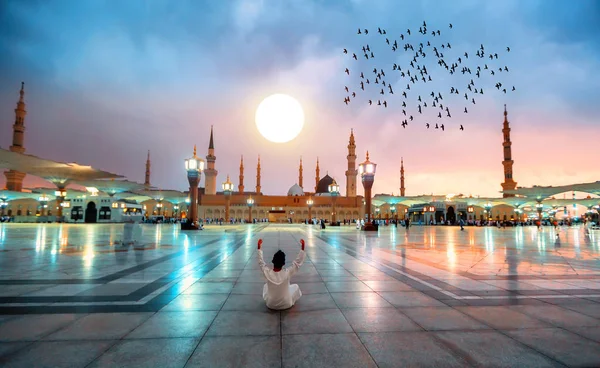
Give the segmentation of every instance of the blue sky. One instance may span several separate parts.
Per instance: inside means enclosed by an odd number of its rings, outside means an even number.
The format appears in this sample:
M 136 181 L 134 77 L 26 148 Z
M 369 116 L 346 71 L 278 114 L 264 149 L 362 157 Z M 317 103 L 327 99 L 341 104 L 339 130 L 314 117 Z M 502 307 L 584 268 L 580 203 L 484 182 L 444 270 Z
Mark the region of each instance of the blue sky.
M 194 143 L 205 155 L 210 125 L 214 125 L 219 184 L 230 173 L 236 185 L 240 154 L 246 157 L 246 188 L 254 186 L 256 156 L 261 155 L 263 192 L 283 195 L 297 180 L 298 157 L 304 157 L 304 183 L 313 183 L 315 158 L 320 157 L 321 169 L 344 183 L 346 147 L 350 128 L 355 129 L 360 161 L 367 149 L 379 166 L 374 192 L 398 192 L 399 157 L 404 157 L 407 173 L 407 194 L 455 192 L 496 196 L 502 176 L 501 128 L 503 103 L 508 105 L 513 132 L 514 178 L 522 185 L 545 185 L 597 180 L 600 173 L 594 153 L 600 128 L 596 107 L 600 85 L 600 1 L 565 1 L 365 1 L 260 1 L 256 0 L 226 1 L 63 1 L 4 0 L 0 6 L 0 147 L 8 147 L 20 81 L 26 81 L 27 121 L 26 152 L 54 159 L 89 164 L 142 182 L 146 150 L 152 150 L 153 184 L 164 188 L 185 189 L 187 184 L 181 161 L 190 154 Z M 414 32 L 425 19 L 431 29 L 441 29 L 443 39 L 453 44 L 453 50 L 474 52 L 482 42 L 487 50 L 512 51 L 501 56 L 510 69 L 504 80 L 518 89 L 513 94 L 492 94 L 493 85 L 467 116 L 462 115 L 450 126 L 465 125 L 464 133 L 453 129 L 442 134 L 418 124 L 402 129 L 401 108 L 373 109 L 364 104 L 343 105 L 346 66 L 355 67 L 341 52 L 342 48 L 359 49 L 363 41 L 356 36 L 356 28 L 383 28 L 396 37 L 410 27 Z M 268 142 L 259 135 L 253 122 L 255 106 L 266 96 L 278 92 L 291 94 L 303 104 L 307 118 L 304 131 L 292 142 L 282 145 Z M 383 67 L 404 60 L 382 49 L 376 61 Z M 436 90 L 446 90 L 455 80 L 441 75 L 435 82 Z

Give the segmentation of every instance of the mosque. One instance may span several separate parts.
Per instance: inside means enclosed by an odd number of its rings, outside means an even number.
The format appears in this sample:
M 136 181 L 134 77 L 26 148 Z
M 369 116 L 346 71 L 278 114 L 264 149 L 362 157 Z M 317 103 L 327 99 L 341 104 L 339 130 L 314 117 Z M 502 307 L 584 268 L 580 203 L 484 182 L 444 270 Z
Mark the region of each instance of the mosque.
M 4 173 L 6 180 L 5 189 L 0 191 L 0 215 L 12 217 L 15 222 L 50 222 L 59 219 L 69 222 L 121 222 L 129 213 L 180 218 L 185 218 L 188 212 L 189 193 L 152 187 L 150 153 L 146 157 L 145 184 L 129 181 L 118 175 L 81 165 L 62 163 L 26 154 L 24 142 L 26 109 L 24 84 L 22 83 L 15 113 L 12 144 L 8 150 L 0 149 L 0 169 L 7 169 Z M 362 218 L 366 215 L 364 197 L 357 195 L 358 176 L 355 138 L 352 129 L 349 136 L 345 190 L 341 196 L 338 183 L 327 174 L 321 178 L 318 157 L 316 162 L 314 182 L 305 186 L 302 158 L 298 167 L 298 180 L 289 189 L 286 196 L 269 195 L 262 193 L 260 155 L 258 158 L 254 190 L 246 190 L 244 161 L 241 157 L 237 187 L 228 179 L 220 185 L 217 180 L 216 154 L 212 126 L 204 171 L 205 185 L 199 189 L 198 217 L 202 219 L 226 219 L 229 209 L 229 218 L 239 221 L 302 222 L 310 218 L 341 221 Z M 486 198 L 458 195 L 428 195 L 406 196 L 404 163 L 401 159 L 399 196 L 378 193 L 372 197 L 371 218 L 398 219 L 408 218 L 414 222 L 431 223 L 484 220 L 522 220 L 528 217 L 555 216 L 560 213 L 566 216 L 579 215 L 567 213 L 567 206 L 580 204 L 584 214 L 596 217 L 600 203 L 600 198 L 568 199 L 555 199 L 556 194 L 578 191 L 600 196 L 600 182 L 544 187 L 518 188 L 513 176 L 513 164 L 508 116 L 505 104 L 502 129 L 503 167 L 502 198 Z M 26 175 L 41 177 L 53 184 L 55 188 L 23 188 L 23 181 Z M 231 189 L 218 191 L 218 187 Z
M 230 209 L 229 217 L 238 221 L 300 222 L 312 218 L 340 221 L 361 218 L 364 214 L 363 196 L 357 196 L 357 181 L 358 175 L 355 137 L 351 130 L 348 146 L 345 195 L 340 195 L 338 183 L 327 174 L 321 177 L 318 159 L 316 163 L 314 185 L 304 185 L 302 158 L 298 170 L 298 181 L 289 188 L 286 196 L 264 194 L 261 189 L 261 171 L 260 156 L 257 164 L 254 190 L 247 190 L 244 184 L 244 161 L 242 156 L 240 163 L 238 186 L 231 194 L 218 190 L 217 176 L 214 133 L 211 127 L 205 168 L 203 172 L 205 185 L 199 189 L 198 217 L 205 219 L 225 219 L 227 203 Z M 85 191 L 58 186 L 56 190 L 45 188 L 24 189 L 23 183 L 26 173 L 12 169 L 5 172 L 6 187 L 0 196 L 3 204 L 2 211 L 9 216 L 15 216 L 19 222 L 33 222 L 60 214 L 66 221 L 95 222 L 118 222 L 122 218 L 114 215 L 122 209 L 137 211 L 135 202 L 139 203 L 143 211 L 149 216 L 186 217 L 188 192 L 158 189 L 151 186 L 151 169 L 150 152 L 148 152 L 145 168 L 145 180 L 143 185 L 119 180 L 106 181 L 102 179 L 94 181 L 92 177 L 81 177 L 77 181 L 65 176 L 53 184 L 68 182 L 89 189 Z M 13 126 L 13 143 L 10 147 L 10 152 L 25 154 L 24 138 L 26 109 L 24 98 L 24 87 L 22 83 Z M 39 175 L 48 180 L 55 179 L 59 175 L 55 173 L 49 176 Z M 66 192 L 62 202 L 58 199 L 62 191 Z M 94 209 L 93 216 L 87 215 L 90 209 Z M 227 183 L 232 184 L 227 176 Z M 250 207 L 248 199 L 252 199 Z

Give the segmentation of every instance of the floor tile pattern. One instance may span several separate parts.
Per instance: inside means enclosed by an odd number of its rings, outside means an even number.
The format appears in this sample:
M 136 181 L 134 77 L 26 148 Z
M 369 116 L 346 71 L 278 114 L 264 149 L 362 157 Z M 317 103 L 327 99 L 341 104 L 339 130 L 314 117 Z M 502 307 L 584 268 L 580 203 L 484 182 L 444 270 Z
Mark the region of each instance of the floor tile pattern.
M 0 224 L 0 367 L 240 367 L 304 367 L 491 366 L 558 367 L 600 366 L 600 231 L 587 234 L 580 228 L 542 229 L 517 227 L 509 229 L 440 227 L 382 228 L 376 233 L 365 233 L 348 226 L 319 228 L 303 225 L 208 226 L 205 231 L 183 232 L 173 225 L 142 225 L 142 236 L 132 248 L 118 245 L 124 225 Z M 295 306 L 285 311 L 268 311 L 261 296 L 263 281 L 256 259 L 256 240 L 263 237 L 265 258 L 282 248 L 291 263 L 299 249 L 298 240 L 307 239 L 306 262 L 294 277 L 304 294 Z

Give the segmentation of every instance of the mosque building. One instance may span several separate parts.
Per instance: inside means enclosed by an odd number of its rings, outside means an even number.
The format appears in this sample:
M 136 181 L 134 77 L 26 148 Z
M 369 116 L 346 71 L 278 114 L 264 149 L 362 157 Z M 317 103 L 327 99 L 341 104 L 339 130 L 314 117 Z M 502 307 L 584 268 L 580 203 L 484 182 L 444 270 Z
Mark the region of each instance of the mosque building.
M 360 218 L 364 215 L 363 196 L 356 196 L 356 189 L 358 173 L 356 166 L 356 146 L 353 132 L 351 130 L 348 147 L 348 169 L 346 173 L 346 190 L 344 197 L 341 192 L 334 199 L 329 191 L 329 186 L 336 183 L 334 179 L 327 174 L 321 178 L 318 157 L 316 162 L 314 188 L 309 189 L 304 187 L 303 168 L 302 158 L 300 158 L 298 170 L 298 180 L 289 189 L 286 195 L 268 195 L 263 193 L 261 189 L 261 168 L 260 155 L 257 159 L 255 186 L 254 191 L 248 191 L 244 185 L 245 173 L 244 160 L 242 155 L 240 162 L 237 190 L 228 195 L 216 189 L 218 185 L 215 167 L 216 159 L 213 133 L 211 129 L 207 159 L 207 170 L 205 170 L 205 187 L 199 199 L 199 217 L 216 219 L 225 218 L 225 208 L 228 200 L 230 204 L 230 218 L 241 220 L 249 219 L 249 210 L 251 210 L 251 219 L 266 220 L 270 222 L 300 222 L 310 218 L 317 218 L 332 221 L 335 212 L 336 221 L 350 220 Z M 252 207 L 248 207 L 248 201 L 251 197 L 253 201 Z
M 142 211 L 148 216 L 187 217 L 187 192 L 157 189 L 151 185 L 151 158 L 148 150 L 145 165 L 145 178 L 143 184 L 125 180 L 121 176 L 81 165 L 60 163 L 25 154 L 25 123 L 26 111 L 24 82 L 22 83 L 15 112 L 12 140 L 9 150 L 0 150 L 5 159 L 11 155 L 18 158 L 10 169 L 4 172 L 6 182 L 4 190 L 0 190 L 0 215 L 13 216 L 17 222 L 52 221 L 63 214 L 65 221 L 98 222 L 120 222 L 123 214 L 129 211 L 137 213 Z M 357 195 L 358 176 L 355 138 L 352 129 L 349 136 L 345 187 L 333 195 L 329 186 L 340 187 L 327 173 L 321 177 L 318 157 L 316 161 L 314 182 L 304 180 L 303 159 L 299 160 L 297 182 L 291 185 L 286 195 L 269 195 L 262 192 L 260 155 L 257 159 L 254 190 L 248 190 L 244 184 L 245 174 L 244 158 L 241 156 L 237 186 L 232 192 L 223 193 L 218 177 L 214 132 L 211 128 L 204 172 L 205 186 L 199 188 L 198 217 L 202 219 L 222 219 L 226 222 L 226 212 L 229 207 L 229 218 L 239 221 L 302 222 L 310 218 L 341 221 L 365 218 L 364 197 Z M 565 200 L 554 199 L 555 194 L 579 191 L 600 196 L 600 182 L 551 187 L 518 188 L 513 176 L 512 143 L 510 137 L 511 130 L 505 104 L 502 130 L 503 166 L 502 198 L 486 198 L 458 195 L 406 195 L 404 161 L 401 157 L 399 196 L 378 194 L 372 198 L 371 218 L 400 219 L 408 218 L 414 222 L 429 223 L 453 222 L 457 220 L 520 220 L 526 216 L 525 210 L 534 215 L 536 210 L 539 216 L 543 210 L 556 214 L 557 210 L 570 204 L 581 203 L 588 214 L 597 212 L 600 203 L 598 198 Z M 54 184 L 55 188 L 22 188 L 26 174 L 43 178 Z M 31 160 L 48 166 L 46 171 L 34 170 Z M 68 187 L 67 183 L 79 185 L 87 190 Z M 228 176 L 226 182 L 233 185 Z

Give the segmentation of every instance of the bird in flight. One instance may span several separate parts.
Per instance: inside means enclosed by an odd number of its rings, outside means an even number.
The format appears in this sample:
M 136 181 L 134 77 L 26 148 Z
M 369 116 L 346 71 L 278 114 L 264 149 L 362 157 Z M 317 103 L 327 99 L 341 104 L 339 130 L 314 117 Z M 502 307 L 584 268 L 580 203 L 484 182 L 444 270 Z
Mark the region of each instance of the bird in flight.
M 381 100 L 376 96 L 395 95 L 394 91 L 384 71 L 387 67 L 399 73 L 395 80 L 405 81 L 406 88 L 395 96 L 402 99 L 400 109 L 405 117 L 402 123 L 403 128 L 407 127 L 409 121 L 418 121 L 422 116 L 427 130 L 434 125 L 431 119 L 435 113 L 428 117 L 427 108 L 438 110 L 438 123 L 436 128 L 445 130 L 446 118 L 452 119 L 450 108 L 454 102 L 453 97 L 463 94 L 467 103 L 476 104 L 474 94 L 484 94 L 484 84 L 489 85 L 489 75 L 499 80 L 495 81 L 498 92 L 506 94 L 511 90 L 509 82 L 500 77 L 509 72 L 508 65 L 494 65 L 493 60 L 503 56 L 488 49 L 482 44 L 474 50 L 461 50 L 455 54 L 452 49 L 452 45 L 448 42 L 435 41 L 435 37 L 441 37 L 441 30 L 423 20 L 422 25 L 415 24 L 409 25 L 421 34 L 419 41 L 412 41 L 412 28 L 405 28 L 406 32 L 395 37 L 392 30 L 389 37 L 384 27 L 376 27 L 370 36 L 367 29 L 358 28 L 357 33 L 372 38 L 369 44 L 363 42 L 355 47 L 343 48 L 343 54 L 358 61 L 356 50 L 362 50 L 364 58 L 359 62 L 343 67 L 349 80 L 345 87 L 344 103 L 348 106 L 351 101 L 366 96 L 369 104 L 394 108 L 391 96 L 389 106 L 387 100 Z M 468 74 L 476 74 L 467 84 L 466 88 L 470 94 L 464 92 L 460 93 L 458 86 L 462 83 L 440 86 L 441 90 L 449 87 L 450 93 L 445 104 L 441 103 L 443 99 L 441 92 L 435 90 L 439 80 L 436 73 L 427 71 L 436 68 L 457 79 Z M 364 76 L 365 66 L 372 69 L 375 76 L 374 84 L 382 85 L 373 90 L 369 79 Z M 420 91 L 421 83 L 430 83 L 434 91 L 429 94 L 419 95 L 413 91 Z M 395 52 L 393 58 L 387 58 L 382 51 Z M 453 23 L 447 23 L 449 30 L 453 29 Z M 468 108 L 464 107 L 463 113 L 468 114 Z M 446 117 L 442 116 L 441 110 L 446 112 Z M 460 124 L 460 131 L 464 130 L 464 125 Z M 378 52 L 377 62 L 373 55 Z M 505 52 L 510 52 L 510 47 L 506 47 Z M 482 70 L 489 70 L 489 73 L 482 73 Z M 393 61 L 388 64 L 385 59 Z M 512 86 L 513 93 L 517 87 Z M 353 73 L 349 73 L 352 65 Z M 501 82 L 505 82 L 506 86 L 502 86 Z M 377 33 L 386 37 L 376 36 Z M 446 81 L 442 77 L 442 83 Z M 492 94 L 497 92 L 492 90 Z

